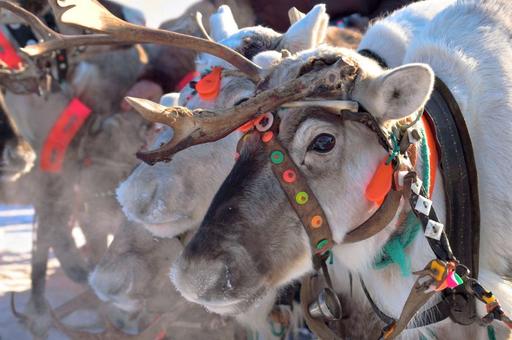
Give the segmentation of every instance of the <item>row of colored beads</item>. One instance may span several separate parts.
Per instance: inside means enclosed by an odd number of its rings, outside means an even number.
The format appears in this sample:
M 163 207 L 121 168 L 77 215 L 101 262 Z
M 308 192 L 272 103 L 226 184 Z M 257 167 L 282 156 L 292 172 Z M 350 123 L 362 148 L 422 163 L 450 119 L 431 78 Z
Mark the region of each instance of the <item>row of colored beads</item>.
M 290 184 L 296 182 L 297 178 L 296 172 L 292 169 L 288 169 L 283 172 L 282 177 L 284 182 Z M 276 150 L 271 153 L 270 158 L 272 163 L 278 165 L 284 162 L 284 156 L 283 152 L 279 150 Z M 295 200 L 297 204 L 301 205 L 305 205 L 309 200 L 309 194 L 303 191 L 299 191 L 295 196 Z M 320 228 L 323 224 L 323 219 L 320 215 L 316 215 L 311 218 L 310 224 L 311 228 L 316 229 Z M 316 248 L 319 250 L 323 249 L 328 243 L 328 240 L 322 239 L 316 244 Z M 262 139 L 265 143 L 272 139 L 272 135 L 268 140 L 264 140 L 265 134 L 263 134 Z

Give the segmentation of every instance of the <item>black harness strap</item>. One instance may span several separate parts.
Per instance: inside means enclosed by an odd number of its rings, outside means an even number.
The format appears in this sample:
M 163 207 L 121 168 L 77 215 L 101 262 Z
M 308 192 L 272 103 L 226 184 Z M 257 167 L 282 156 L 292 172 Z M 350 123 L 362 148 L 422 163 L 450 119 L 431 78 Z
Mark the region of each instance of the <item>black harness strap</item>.
M 438 147 L 439 159 L 445 193 L 446 213 L 445 229 L 449 242 L 441 247 L 439 243 L 435 242 L 428 238 L 429 243 L 438 258 L 447 258 L 443 249 L 451 249 L 456 258 L 462 263 L 466 264 L 474 277 L 478 277 L 479 244 L 480 236 L 480 216 L 478 194 L 478 180 L 471 139 L 460 108 L 447 86 L 440 79 L 436 77 L 434 90 L 425 108 L 426 116 L 433 129 Z M 470 324 L 477 319 L 475 298 L 464 291 L 463 287 L 458 287 L 449 294 L 444 293 L 441 301 L 436 305 L 420 314 L 410 322 L 409 327 L 420 327 L 441 321 L 450 316 L 454 322 L 461 324 Z M 364 284 L 361 280 L 365 294 L 376 313 L 386 324 L 390 317 L 386 315 L 376 306 Z M 387 68 L 386 62 L 376 53 L 367 49 L 358 52 L 362 55 L 375 60 L 382 68 Z M 437 220 L 434 215 L 428 217 Z M 433 208 L 430 213 L 435 215 Z
M 471 140 L 462 114 L 453 96 L 447 87 L 440 79 L 436 78 L 435 87 L 430 100 L 426 103 L 427 118 L 432 122 L 438 146 L 445 193 L 447 234 L 453 251 L 456 257 L 470 269 L 474 278 L 478 278 L 478 264 L 479 252 L 480 216 L 478 194 L 478 178 Z

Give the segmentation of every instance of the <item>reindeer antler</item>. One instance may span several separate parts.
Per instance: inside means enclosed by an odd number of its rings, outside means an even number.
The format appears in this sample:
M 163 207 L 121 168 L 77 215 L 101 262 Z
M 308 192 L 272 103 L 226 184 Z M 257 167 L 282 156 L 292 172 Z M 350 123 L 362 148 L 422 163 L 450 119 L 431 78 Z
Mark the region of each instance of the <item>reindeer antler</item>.
M 168 108 L 144 99 L 126 97 L 127 102 L 144 117 L 153 122 L 163 123 L 173 128 L 173 138 L 167 143 L 155 150 L 137 153 L 137 157 L 149 164 L 153 164 L 159 161 L 170 161 L 173 154 L 192 146 L 215 141 L 223 138 L 258 114 L 275 110 L 285 103 L 296 101 L 315 94 L 321 92 L 325 95 L 330 92 L 340 95 L 347 92 L 345 79 L 356 76 L 356 69 L 353 64 L 340 58 L 334 64 L 318 69 L 311 68 L 308 72 L 293 80 L 289 81 L 278 87 L 261 92 L 252 98 L 226 110 L 216 112 L 199 109 L 192 111 L 184 107 L 172 107 Z M 318 60 L 314 59 L 310 61 L 313 65 Z
M 108 317 L 104 305 L 99 311 L 100 317 L 104 322 L 105 328 L 103 332 L 97 333 L 92 333 L 85 331 L 76 330 L 71 327 L 66 325 L 59 320 L 50 306 L 48 307 L 55 327 L 60 331 L 72 339 L 77 340 L 116 340 L 121 339 L 144 340 L 150 340 L 161 339 L 164 337 L 168 327 L 172 325 L 179 317 L 179 313 L 172 312 L 161 314 L 140 333 L 134 335 L 125 333 L 113 324 Z M 187 303 L 184 301 L 180 301 L 172 307 L 179 308 Z
M 260 81 L 259 67 L 237 52 L 225 46 L 212 41 L 174 32 L 150 28 L 129 23 L 118 18 L 111 13 L 96 0 L 49 0 L 58 21 L 76 27 L 97 32 L 102 34 L 83 35 L 79 36 L 73 35 L 62 35 L 48 28 L 41 29 L 42 22 L 38 19 L 30 18 L 35 26 L 46 34 L 42 43 L 26 47 L 22 50 L 30 56 L 35 57 L 55 50 L 68 48 L 74 46 L 116 44 L 137 43 L 153 43 L 190 49 L 214 55 L 228 62 L 246 74 L 255 82 Z M 27 15 L 23 9 L 18 8 L 17 11 L 27 17 Z

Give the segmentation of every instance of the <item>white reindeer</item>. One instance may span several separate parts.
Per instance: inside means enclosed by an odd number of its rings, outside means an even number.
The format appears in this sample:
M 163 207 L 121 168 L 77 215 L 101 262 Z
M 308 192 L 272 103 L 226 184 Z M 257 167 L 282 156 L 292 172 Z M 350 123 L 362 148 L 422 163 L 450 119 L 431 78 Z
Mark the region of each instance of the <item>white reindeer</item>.
M 265 88 L 275 89 L 307 71 L 311 57 L 326 64 L 341 57 L 347 60 L 347 78 L 342 79 L 347 91 L 338 91 L 341 98 L 357 101 L 378 119 L 384 130 L 396 121 L 417 113 L 429 99 L 434 80 L 432 69 L 450 88 L 465 117 L 471 137 L 474 142 L 481 204 L 480 281 L 500 298 L 504 309 L 510 311 L 512 307 L 512 287 L 503 277 L 510 275 L 511 242 L 509 221 L 511 199 L 503 179 L 511 161 L 506 145 L 510 143 L 508 115 L 512 108 L 508 100 L 512 79 L 509 74 L 512 50 L 507 42 L 511 29 L 504 14 L 512 10 L 507 2 L 495 0 L 481 3 L 469 1 L 459 2 L 447 7 L 414 33 L 406 43 L 404 66 L 384 71 L 375 61 L 348 50 L 328 48 L 320 48 L 283 59 L 276 55 L 276 66 L 270 68 Z M 204 220 L 173 269 L 173 282 L 185 297 L 222 314 L 238 313 L 248 309 L 266 293 L 299 278 L 312 270 L 311 250 L 306 233 L 271 171 L 269 163 L 263 156 L 260 148 L 248 141 L 248 146 L 215 197 Z M 397 268 L 373 269 L 372 263 L 388 239 L 400 226 L 397 217 L 380 232 L 369 239 L 352 244 L 341 244 L 347 233 L 375 212 L 376 206 L 365 198 L 364 194 L 367 183 L 386 154 L 376 141 L 374 133 L 358 123 L 347 121 L 342 124 L 324 110 L 288 109 L 278 111 L 281 120 L 280 140 L 304 175 L 327 216 L 336 243 L 334 273 L 339 268 L 346 268 L 362 276 L 378 305 L 388 315 L 398 318 L 414 280 L 413 276 L 403 277 Z M 431 331 L 444 338 L 485 338 L 488 330 L 478 325 L 463 327 L 447 321 L 430 327 Z M 424 236 L 419 235 L 407 250 L 413 269 L 420 270 L 434 255 Z M 433 194 L 434 207 L 443 222 L 445 209 L 442 188 L 442 179 L 438 177 Z M 493 323 L 500 337 L 511 333 L 500 323 Z M 403 337 L 427 334 L 424 329 L 406 331 Z M 263 92 L 244 107 L 257 103 Z M 409 205 L 402 205 L 399 212 L 409 212 Z M 496 97 L 496 88 L 503 92 Z M 479 308 L 482 317 L 486 312 Z

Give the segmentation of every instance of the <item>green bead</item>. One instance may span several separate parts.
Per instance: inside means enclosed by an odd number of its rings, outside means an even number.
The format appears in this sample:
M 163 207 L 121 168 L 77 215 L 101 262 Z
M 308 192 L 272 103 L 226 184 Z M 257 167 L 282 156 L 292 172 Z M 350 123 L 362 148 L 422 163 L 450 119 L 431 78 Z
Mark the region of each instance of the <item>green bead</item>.
M 324 248 L 328 243 L 328 240 L 326 239 L 322 239 L 324 240 L 319 241 L 316 246 L 317 249 L 320 250 Z
M 272 163 L 275 164 L 281 164 L 284 160 L 284 155 L 281 151 L 277 150 L 271 153 L 271 157 L 270 158 Z
M 463 283 L 463 279 L 456 273 L 454 273 L 454 276 L 455 280 L 459 285 Z
M 309 199 L 309 195 L 305 192 L 300 192 L 296 194 L 295 199 L 298 205 L 303 205 L 307 203 Z

